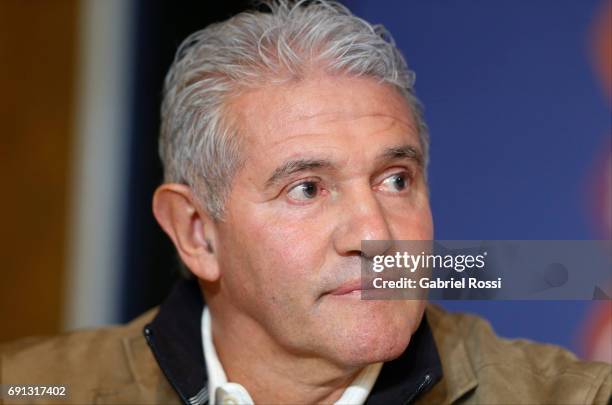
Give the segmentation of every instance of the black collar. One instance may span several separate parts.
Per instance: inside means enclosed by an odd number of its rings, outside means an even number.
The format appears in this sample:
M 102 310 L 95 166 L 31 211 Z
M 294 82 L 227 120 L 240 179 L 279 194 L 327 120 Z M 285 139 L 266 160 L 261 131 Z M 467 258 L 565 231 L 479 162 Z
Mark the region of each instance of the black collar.
M 175 285 L 171 293 L 161 306 L 158 313 L 151 323 L 145 326 L 144 333 L 148 343 L 162 371 L 183 402 L 190 405 L 203 404 L 208 401 L 207 376 L 201 337 L 201 316 L 204 303 L 197 280 L 182 280 Z M 436 346 L 425 315 L 420 325 L 412 337 L 409 346 L 400 357 L 384 364 L 380 374 L 366 402 L 367 405 L 390 404 L 408 404 L 413 402 L 418 396 L 431 388 L 442 376 L 442 369 Z

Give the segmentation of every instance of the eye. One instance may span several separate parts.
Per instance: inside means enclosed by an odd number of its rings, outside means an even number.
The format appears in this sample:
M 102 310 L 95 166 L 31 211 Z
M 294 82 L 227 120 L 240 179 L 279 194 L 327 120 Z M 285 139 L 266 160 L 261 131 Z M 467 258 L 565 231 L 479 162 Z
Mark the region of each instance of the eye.
M 317 183 L 313 181 L 307 181 L 300 183 L 290 189 L 286 194 L 293 200 L 301 202 L 306 201 L 313 199 L 318 195 L 320 191 L 319 187 Z
M 396 173 L 384 179 L 380 187 L 382 189 L 389 192 L 398 193 L 406 189 L 410 184 L 410 179 L 407 173 Z

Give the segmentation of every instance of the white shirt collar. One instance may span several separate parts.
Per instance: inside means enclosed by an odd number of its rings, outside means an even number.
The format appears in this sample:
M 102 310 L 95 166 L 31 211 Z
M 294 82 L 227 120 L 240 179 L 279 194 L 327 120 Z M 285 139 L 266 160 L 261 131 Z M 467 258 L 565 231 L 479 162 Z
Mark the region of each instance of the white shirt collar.
M 239 384 L 228 382 L 226 374 L 216 352 L 212 338 L 210 314 L 207 306 L 205 306 L 202 315 L 202 335 L 203 349 L 208 377 L 209 404 L 213 405 L 226 402 L 229 403 L 253 405 L 253 401 L 244 387 Z M 335 403 L 335 405 L 362 405 L 369 395 L 382 367 L 382 363 L 376 363 L 367 366 L 359 373 L 350 386 L 346 388 L 342 395 Z

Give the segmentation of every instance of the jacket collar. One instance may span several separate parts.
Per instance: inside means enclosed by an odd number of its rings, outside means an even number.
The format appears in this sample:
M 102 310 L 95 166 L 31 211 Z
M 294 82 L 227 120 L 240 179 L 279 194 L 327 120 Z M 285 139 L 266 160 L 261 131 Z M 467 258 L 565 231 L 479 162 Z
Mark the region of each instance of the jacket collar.
M 207 380 L 206 369 L 201 341 L 201 315 L 204 303 L 199 286 L 196 280 L 181 280 L 176 284 L 168 297 L 161 305 L 158 313 L 151 323 L 145 326 L 144 333 L 148 343 L 162 371 L 183 402 L 189 404 L 205 403 L 199 401 L 202 389 L 207 387 Z
M 445 403 L 453 403 L 474 389 L 478 386 L 478 380 L 467 350 L 464 336 L 457 332 L 457 325 L 453 323 L 440 307 L 429 304 L 426 313 L 429 324 L 432 326 L 434 339 L 441 359 L 444 378 L 439 388 L 443 388 L 444 392 Z
M 197 280 L 181 280 L 176 284 L 171 293 L 161 306 L 158 313 L 151 323 L 146 325 L 143 332 L 160 368 L 185 405 L 205 404 L 208 400 L 206 368 L 201 340 L 201 315 L 204 303 Z M 442 366 L 429 324 L 425 315 L 419 327 L 412 337 L 409 345 L 403 354 L 396 359 L 385 363 L 366 403 L 372 405 L 392 403 L 407 404 L 413 402 L 418 396 L 427 391 L 442 378 Z

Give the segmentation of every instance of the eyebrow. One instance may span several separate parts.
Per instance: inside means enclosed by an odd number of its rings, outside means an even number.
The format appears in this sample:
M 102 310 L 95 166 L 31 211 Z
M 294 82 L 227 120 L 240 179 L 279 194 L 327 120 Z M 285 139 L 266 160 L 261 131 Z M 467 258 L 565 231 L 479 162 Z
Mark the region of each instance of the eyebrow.
M 325 159 L 309 158 L 297 158 L 285 162 L 274 170 L 272 174 L 266 182 L 264 187 L 268 188 L 279 183 L 284 179 L 296 173 L 317 169 L 328 169 L 336 167 L 331 161 Z M 375 160 L 382 161 L 404 159 L 408 159 L 416 162 L 421 168 L 423 165 L 423 160 L 421 152 L 412 145 L 400 145 L 402 146 L 391 147 L 384 150 Z
M 419 167 L 423 168 L 423 156 L 421 152 L 415 147 L 411 145 L 401 145 L 403 146 L 391 147 L 386 149 L 377 159 L 382 161 L 389 160 L 404 159 L 408 159 L 416 162 Z
M 334 166 L 331 161 L 324 159 L 300 158 L 287 161 L 280 166 L 276 168 L 265 184 L 266 189 L 278 183 L 283 179 L 297 173 L 309 170 L 327 168 L 333 168 Z

